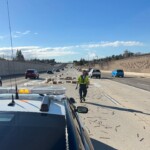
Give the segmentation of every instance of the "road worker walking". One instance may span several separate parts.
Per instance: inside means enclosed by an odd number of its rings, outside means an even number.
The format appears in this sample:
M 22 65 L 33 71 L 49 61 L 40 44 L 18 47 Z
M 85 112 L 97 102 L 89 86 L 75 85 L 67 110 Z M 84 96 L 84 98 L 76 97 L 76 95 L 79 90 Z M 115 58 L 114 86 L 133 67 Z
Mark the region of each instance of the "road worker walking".
M 76 88 L 77 90 L 79 84 L 79 88 L 80 102 L 86 101 L 85 100 L 85 98 L 87 94 L 87 90 L 89 83 L 89 79 L 86 71 L 84 70 L 82 74 L 82 76 L 81 74 L 78 78 L 78 80 Z

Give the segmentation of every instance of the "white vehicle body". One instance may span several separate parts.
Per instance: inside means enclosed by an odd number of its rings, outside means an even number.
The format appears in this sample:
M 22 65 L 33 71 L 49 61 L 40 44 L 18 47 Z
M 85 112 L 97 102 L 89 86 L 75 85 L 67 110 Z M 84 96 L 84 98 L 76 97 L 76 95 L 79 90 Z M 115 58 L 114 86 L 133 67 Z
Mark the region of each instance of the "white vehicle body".
M 16 100 L 15 88 L 0 88 L 0 128 L 1 138 L 0 143 L 1 149 L 6 150 L 10 149 L 17 150 L 34 150 L 61 149 L 59 148 L 65 149 L 65 140 L 66 136 L 65 133 L 66 127 L 66 123 L 65 119 L 66 115 L 65 107 L 63 102 L 66 98 L 65 94 L 65 88 L 49 87 L 43 87 L 35 88 L 37 87 L 29 88 L 31 87 L 25 88 L 19 88 L 18 93 L 18 97 Z M 58 143 L 59 144 L 55 144 L 55 142 Z M 40 140 L 40 144 L 38 143 Z
M 0 76 L 0 86 L 2 86 L 2 80 Z
M 23 87 L 16 87 L 15 88 L 11 87 L 0 87 L 0 146 L 2 150 L 55 150 L 77 150 L 81 149 L 88 150 L 94 150 L 91 142 L 79 119 L 78 113 L 88 113 L 88 108 L 81 106 L 76 107 L 74 104 L 75 100 L 72 98 L 68 99 L 65 95 L 66 88 L 62 87 L 55 86 Z
M 94 77 L 98 78 L 96 77 L 101 78 L 101 73 L 99 69 L 91 69 L 89 73 L 89 77 L 91 78 Z

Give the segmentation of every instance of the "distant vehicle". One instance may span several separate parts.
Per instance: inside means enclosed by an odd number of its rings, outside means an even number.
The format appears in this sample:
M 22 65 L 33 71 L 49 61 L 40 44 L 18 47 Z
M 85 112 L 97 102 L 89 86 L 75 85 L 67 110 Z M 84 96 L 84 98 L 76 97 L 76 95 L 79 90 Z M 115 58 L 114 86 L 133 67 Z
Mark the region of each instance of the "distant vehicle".
M 94 150 L 93 146 L 89 137 L 84 127 L 79 118 L 78 113 L 88 113 L 88 108 L 81 106 L 74 106 L 75 100 L 72 98 L 67 98 L 65 95 L 65 89 L 62 87 L 53 87 L 39 87 L 17 88 L 18 94 L 16 94 L 16 88 L 0 88 L 0 124 L 1 128 L 0 129 L 1 137 L 0 144 L 1 150 Z
M 124 77 L 124 71 L 121 69 L 115 69 L 117 70 L 113 70 L 111 75 L 113 76 L 111 77 Z
M 2 86 L 2 80 L 0 76 L 0 86 Z
M 101 71 L 98 69 L 91 69 L 89 73 L 88 74 L 90 78 L 91 78 L 95 77 L 100 79 L 101 77 Z
M 54 74 L 54 71 L 52 70 L 48 70 L 47 73 L 50 74 Z
M 33 78 L 36 79 L 37 78 L 38 79 L 39 78 L 39 74 L 37 70 L 33 69 L 28 69 L 25 73 L 25 79 L 29 78 Z
M 60 69 L 56 69 L 56 72 L 60 72 Z

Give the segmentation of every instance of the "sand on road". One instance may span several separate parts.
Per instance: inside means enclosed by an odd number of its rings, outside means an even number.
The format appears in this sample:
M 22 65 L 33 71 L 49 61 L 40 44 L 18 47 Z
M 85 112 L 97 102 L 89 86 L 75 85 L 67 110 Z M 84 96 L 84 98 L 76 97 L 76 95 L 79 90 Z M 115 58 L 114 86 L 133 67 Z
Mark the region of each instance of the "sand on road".
M 68 83 L 63 85 L 67 88 L 66 95 L 70 97 L 74 97 L 77 102 L 77 105 L 82 105 L 88 107 L 89 111 L 88 114 L 80 114 L 80 117 L 89 135 L 93 142 L 95 149 L 99 150 L 102 149 L 106 149 L 111 150 L 115 149 L 124 150 L 146 150 L 150 149 L 150 92 L 146 91 L 126 85 L 109 80 L 105 79 L 91 79 L 90 82 L 91 83 L 88 90 L 88 94 L 85 103 L 79 103 L 79 97 L 78 90 L 75 90 L 75 84 Z M 71 76 L 77 76 L 81 74 L 75 70 L 71 70 L 66 73 Z

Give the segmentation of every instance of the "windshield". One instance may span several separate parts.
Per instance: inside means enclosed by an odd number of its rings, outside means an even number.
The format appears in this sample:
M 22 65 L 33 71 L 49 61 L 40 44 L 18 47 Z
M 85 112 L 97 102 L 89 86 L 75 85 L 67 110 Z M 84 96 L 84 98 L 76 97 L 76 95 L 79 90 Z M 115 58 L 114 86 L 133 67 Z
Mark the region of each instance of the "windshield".
M 1 149 L 6 150 L 11 150 L 9 149 L 18 150 L 41 150 L 60 149 L 64 149 L 66 148 L 65 133 L 65 121 L 64 117 L 55 115 L 41 114 L 36 113 L 12 112 L 7 113 L 5 112 L 1 112 L 0 115 L 0 141 Z M 36 142 L 40 140 L 40 145 Z M 8 142 L 7 144 L 3 141 L 5 140 Z M 52 129 L 56 128 L 55 129 L 55 130 Z M 6 136 L 5 137 L 5 138 L 2 137 Z
M 118 73 L 123 73 L 123 70 L 117 70 Z
M 93 70 L 93 72 L 101 72 L 98 70 Z
M 32 70 L 27 70 L 27 73 L 34 73 L 36 71 Z

